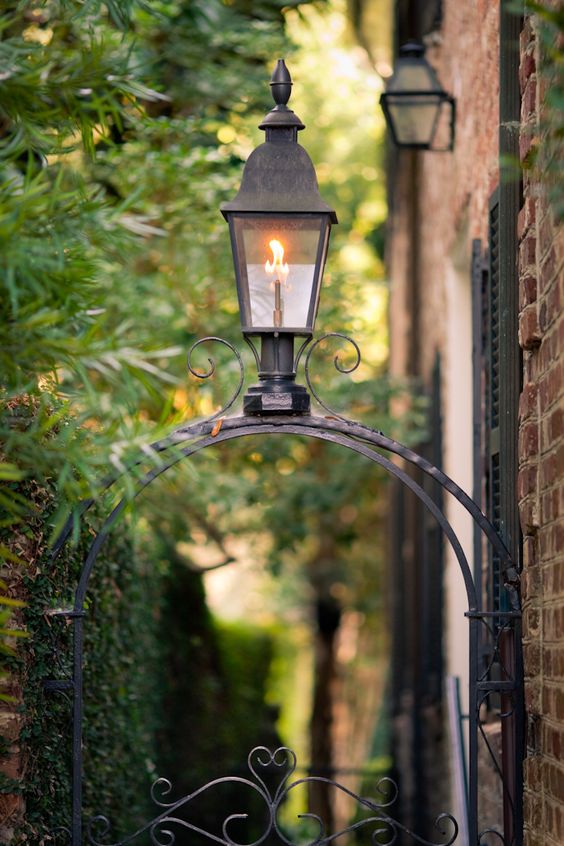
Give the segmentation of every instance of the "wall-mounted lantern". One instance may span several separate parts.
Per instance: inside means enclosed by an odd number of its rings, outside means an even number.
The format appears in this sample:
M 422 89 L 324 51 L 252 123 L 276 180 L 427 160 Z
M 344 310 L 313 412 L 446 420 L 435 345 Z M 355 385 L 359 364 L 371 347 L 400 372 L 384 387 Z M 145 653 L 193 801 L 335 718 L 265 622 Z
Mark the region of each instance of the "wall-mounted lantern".
M 454 145 L 455 125 L 455 99 L 443 90 L 434 70 L 425 58 L 425 46 L 415 42 L 409 42 L 400 48 L 400 54 L 395 66 L 393 75 L 389 81 L 385 93 L 381 94 L 380 102 L 395 145 L 403 148 L 429 150 L 438 152 L 451 151 Z M 448 140 L 444 146 L 434 146 L 441 115 L 445 109 L 449 112 Z
M 331 224 L 337 222 L 335 211 L 320 198 L 314 167 L 306 151 L 297 143 L 297 134 L 305 125 L 287 105 L 292 85 L 290 74 L 283 60 L 278 60 L 270 83 L 275 105 L 259 126 L 266 132 L 266 141 L 253 151 L 245 166 L 240 190 L 233 200 L 222 204 L 221 211 L 229 223 L 243 335 L 249 342 L 252 335 L 261 338 L 259 374 L 260 384 L 250 389 L 245 398 L 245 411 L 252 413 L 283 411 L 309 411 L 309 395 L 305 389 L 295 384 L 294 336 L 311 338 L 314 328 Z

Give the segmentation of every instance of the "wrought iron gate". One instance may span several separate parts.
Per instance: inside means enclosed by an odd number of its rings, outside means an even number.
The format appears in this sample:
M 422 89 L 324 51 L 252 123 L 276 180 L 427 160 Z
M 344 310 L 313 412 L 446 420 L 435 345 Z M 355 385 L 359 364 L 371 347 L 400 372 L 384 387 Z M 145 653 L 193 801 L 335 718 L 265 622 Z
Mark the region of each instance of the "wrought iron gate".
M 326 336 L 346 337 L 333 332 L 313 343 L 306 358 L 305 375 L 309 390 L 328 415 L 292 415 L 286 414 L 225 416 L 241 392 L 244 380 L 243 361 L 234 346 L 219 338 L 204 338 L 192 347 L 188 361 L 189 372 L 201 379 L 210 377 L 216 368 L 211 358 L 209 372 L 196 372 L 189 359 L 194 349 L 207 340 L 223 343 L 236 355 L 241 373 L 236 391 L 224 407 L 208 419 L 180 427 L 167 438 L 151 445 L 149 467 L 137 473 L 136 496 L 175 464 L 219 444 L 251 435 L 297 435 L 332 443 L 359 454 L 379 466 L 413 493 L 436 521 L 456 557 L 466 590 L 469 633 L 469 746 L 468 819 L 464 821 L 470 846 L 497 844 L 519 846 L 522 838 L 520 774 L 523 740 L 523 714 L 519 587 L 518 573 L 501 538 L 473 500 L 443 472 L 409 448 L 367 426 L 345 419 L 327 406 L 318 395 L 310 380 L 309 365 L 312 352 Z M 131 497 L 124 497 L 114 506 L 90 546 L 75 592 L 73 606 L 56 611 L 56 615 L 73 625 L 73 678 L 56 678 L 45 681 L 47 689 L 69 693 L 72 700 L 72 815 L 68 827 L 56 833 L 73 846 L 123 846 L 148 837 L 153 846 L 173 846 L 176 830 L 190 830 L 223 846 L 241 846 L 231 835 L 233 821 L 246 817 L 245 813 L 228 815 L 223 821 L 220 834 L 204 831 L 191 823 L 182 815 L 202 794 L 227 781 L 245 785 L 263 801 L 266 813 L 263 834 L 251 846 L 257 846 L 275 833 L 287 846 L 293 846 L 278 824 L 278 810 L 291 791 L 310 780 L 331 784 L 355 800 L 366 815 L 341 831 L 326 831 L 322 820 L 310 814 L 319 826 L 309 846 L 325 846 L 348 832 L 368 828 L 373 843 L 390 845 L 396 842 L 431 843 L 393 818 L 393 806 L 398 790 L 388 777 L 379 783 L 380 799 L 359 796 L 332 780 L 319 776 L 291 780 L 296 767 L 295 753 L 284 747 L 272 751 L 260 746 L 249 753 L 247 777 L 225 775 L 190 794 L 168 802 L 172 787 L 166 779 L 157 779 L 150 794 L 156 806 L 155 816 L 139 829 L 112 842 L 109 822 L 104 816 L 83 820 L 83 764 L 82 733 L 84 688 L 83 679 L 83 633 L 88 617 L 84 602 L 98 554 Z M 511 611 L 483 611 L 466 555 L 448 519 L 422 487 L 389 455 L 419 469 L 462 505 L 501 562 Z M 481 827 L 478 812 L 478 743 L 483 742 L 501 782 L 506 812 L 503 832 Z M 500 696 L 504 763 L 503 767 L 485 733 L 481 713 L 491 696 Z M 458 841 L 459 825 L 452 815 L 444 812 L 436 819 L 437 844 L 447 846 Z M 71 536 L 73 523 L 70 519 L 53 548 L 54 560 Z M 360 362 L 358 347 L 352 342 L 358 358 L 353 368 L 343 368 L 335 357 L 337 370 L 350 373 Z M 265 779 L 266 771 L 280 773 L 274 788 Z M 113 477 L 101 484 L 101 493 L 111 488 L 119 477 Z M 96 501 L 92 499 L 81 504 L 82 514 Z

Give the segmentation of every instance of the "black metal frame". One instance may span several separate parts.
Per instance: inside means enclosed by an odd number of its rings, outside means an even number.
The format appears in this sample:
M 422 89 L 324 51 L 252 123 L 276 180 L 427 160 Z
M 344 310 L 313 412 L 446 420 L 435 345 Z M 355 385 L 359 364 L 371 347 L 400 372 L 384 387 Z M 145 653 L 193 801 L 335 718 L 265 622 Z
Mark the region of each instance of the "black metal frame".
M 327 406 L 313 388 L 309 372 L 311 355 L 324 338 L 335 337 L 352 342 L 357 358 L 351 367 L 344 367 L 335 355 L 334 362 L 339 372 L 348 373 L 357 368 L 361 357 L 356 343 L 336 332 L 315 340 L 306 356 L 305 375 L 308 388 L 329 416 L 288 414 L 224 416 L 240 395 L 244 381 L 244 366 L 240 353 L 227 341 L 214 337 L 200 339 L 189 352 L 188 367 L 192 374 L 205 380 L 216 371 L 212 357 L 207 372 L 196 371 L 191 362 L 192 353 L 201 343 L 215 341 L 231 349 L 241 369 L 237 389 L 225 405 L 209 419 L 181 426 L 166 438 L 151 445 L 149 465 L 144 471 L 138 462 L 134 498 L 172 466 L 208 448 L 243 437 L 258 435 L 299 435 L 337 444 L 377 464 L 413 492 L 437 523 L 452 548 L 462 574 L 468 602 L 470 711 L 469 716 L 469 761 L 468 828 L 470 845 L 487 844 L 494 835 L 503 846 L 517 846 L 521 843 L 519 786 L 509 779 L 483 731 L 480 715 L 484 702 L 494 694 L 502 697 L 502 714 L 512 734 L 512 749 L 517 758 L 512 771 L 517 773 L 523 742 L 523 677 L 521 657 L 519 578 L 510 554 L 496 530 L 474 502 L 452 479 L 423 457 L 379 431 L 345 418 Z M 85 842 L 82 808 L 83 632 L 86 621 L 85 597 L 99 551 L 132 497 L 131 493 L 116 502 L 91 545 L 83 565 L 74 596 L 73 607 L 50 612 L 73 625 L 73 678 L 45 680 L 46 689 L 72 695 L 72 819 L 63 832 L 71 846 L 81 846 Z M 154 846 L 169 846 L 175 842 L 174 832 L 160 827 L 166 823 L 194 829 L 190 824 L 172 815 L 216 784 L 229 779 L 242 782 L 261 795 L 269 808 L 268 828 L 254 846 L 261 844 L 274 829 L 285 844 L 290 844 L 275 822 L 279 806 L 292 787 L 308 778 L 288 785 L 287 780 L 295 768 L 295 755 L 285 748 L 272 752 L 260 747 L 249 755 L 249 767 L 257 783 L 235 777 L 217 780 L 168 805 L 155 795 L 158 790 L 168 793 L 172 787 L 166 780 L 158 779 L 151 793 L 160 810 L 153 820 L 112 846 L 133 843 L 142 833 L 148 833 Z M 446 516 L 429 494 L 398 464 L 386 457 L 385 452 L 422 471 L 465 508 L 482 534 L 501 559 L 511 611 L 482 611 L 478 594 L 466 555 Z M 505 832 L 479 831 L 478 806 L 478 741 L 482 737 L 506 792 L 510 792 L 513 817 Z M 373 824 L 372 836 L 385 831 L 390 845 L 399 834 L 421 844 L 430 844 L 392 818 L 386 809 L 398 791 L 391 783 L 393 798 L 380 802 L 355 795 L 338 783 L 319 777 L 309 777 L 329 783 L 348 794 L 371 813 L 369 817 L 337 833 L 326 833 L 321 820 L 315 816 L 320 828 L 313 846 L 323 846 L 364 824 Z M 289 767 L 289 771 L 272 797 L 256 770 L 257 766 Z M 98 816 L 86 825 L 87 842 L 95 846 L 103 846 L 103 838 L 109 834 L 109 822 Z M 458 826 L 451 814 L 442 814 L 436 821 L 440 833 L 449 839 L 443 839 L 440 846 L 448 846 L 457 839 Z M 200 834 L 225 846 L 239 846 L 227 832 L 232 815 L 224 821 L 221 836 L 199 830 Z M 72 534 L 73 522 L 70 518 L 53 547 L 53 562 Z M 482 666 L 480 643 L 484 636 L 494 638 L 488 666 Z M 100 484 L 99 497 L 119 480 L 117 474 Z M 82 503 L 79 513 L 84 514 L 97 500 L 93 498 Z M 441 827 L 447 819 L 452 827 L 449 834 Z M 297 359 L 304 352 L 307 340 L 300 350 Z M 253 756 L 258 756 L 258 764 L 253 765 Z
M 406 90 L 404 91 L 384 92 L 380 98 L 380 104 L 394 143 L 398 148 L 420 150 L 436 152 L 450 152 L 454 149 L 456 120 L 456 103 L 455 98 L 444 91 L 436 92 L 431 92 L 416 90 Z M 435 97 L 437 104 L 437 110 L 429 143 L 404 142 L 400 141 L 396 132 L 394 122 L 389 109 L 388 102 L 394 99 L 416 102 L 425 98 Z M 449 124 L 449 140 L 447 145 L 439 147 L 433 146 L 442 110 L 444 105 L 448 106 L 450 111 Z
M 274 328 L 267 326 L 253 326 L 249 282 L 242 270 L 243 263 L 242 259 L 245 255 L 242 233 L 238 231 L 237 224 L 241 219 L 262 220 L 267 222 L 288 220 L 289 223 L 306 220 L 320 220 L 319 235 L 315 258 L 312 292 L 305 327 L 281 327 L 275 330 L 279 334 L 290 334 L 294 336 L 312 337 L 318 310 L 323 273 L 329 245 L 331 218 L 330 213 L 318 212 L 247 212 L 229 213 L 229 223 L 232 252 L 238 258 L 234 263 L 241 324 L 241 331 L 248 336 L 262 336 L 274 333 Z

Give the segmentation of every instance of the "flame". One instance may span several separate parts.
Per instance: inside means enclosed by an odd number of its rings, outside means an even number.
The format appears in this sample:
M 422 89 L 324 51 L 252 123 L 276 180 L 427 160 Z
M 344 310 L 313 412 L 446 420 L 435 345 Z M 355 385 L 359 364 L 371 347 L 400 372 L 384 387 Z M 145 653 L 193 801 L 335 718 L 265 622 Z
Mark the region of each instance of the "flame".
M 265 264 L 265 271 L 271 274 L 276 273 L 280 282 L 285 282 L 289 272 L 289 265 L 283 261 L 284 257 L 284 247 L 278 240 L 274 239 L 269 242 L 269 245 L 272 251 L 273 259 L 271 263 L 268 259 Z

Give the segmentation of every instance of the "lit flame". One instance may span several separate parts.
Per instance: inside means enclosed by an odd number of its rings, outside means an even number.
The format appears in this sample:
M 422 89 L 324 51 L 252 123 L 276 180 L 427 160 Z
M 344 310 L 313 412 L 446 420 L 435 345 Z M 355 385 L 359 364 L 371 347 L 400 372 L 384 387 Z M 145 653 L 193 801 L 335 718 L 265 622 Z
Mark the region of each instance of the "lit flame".
M 285 282 L 289 273 L 289 268 L 288 264 L 283 262 L 284 256 L 284 247 L 278 240 L 274 239 L 269 242 L 269 245 L 272 251 L 273 259 L 271 263 L 268 259 L 265 264 L 265 271 L 270 274 L 276 273 L 279 281 Z

